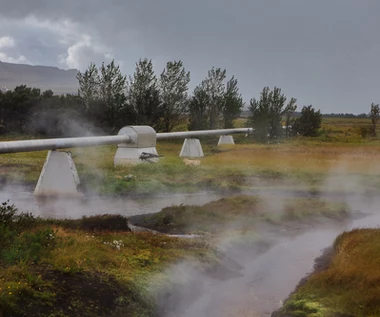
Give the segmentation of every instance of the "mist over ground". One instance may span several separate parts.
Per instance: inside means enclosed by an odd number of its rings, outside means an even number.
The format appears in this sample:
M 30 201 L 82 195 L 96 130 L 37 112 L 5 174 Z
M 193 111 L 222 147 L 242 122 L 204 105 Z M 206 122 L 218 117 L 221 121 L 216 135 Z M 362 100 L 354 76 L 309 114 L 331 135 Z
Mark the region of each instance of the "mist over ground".
M 313 219 L 306 219 L 291 223 L 285 222 L 277 227 L 263 223 L 254 228 L 254 232 L 238 231 L 233 231 L 239 221 L 230 224 L 230 232 L 227 230 L 221 233 L 216 246 L 230 261 L 231 270 L 240 273 L 236 276 L 232 276 L 228 273 L 224 272 L 213 274 L 203 272 L 187 262 L 174 265 L 167 269 L 166 273 L 171 285 L 167 294 L 158 292 L 157 301 L 164 317 L 221 316 L 271 316 L 272 312 L 281 307 L 284 301 L 295 288 L 300 280 L 312 272 L 314 265 L 314 260 L 322 254 L 323 250 L 331 246 L 337 236 L 343 232 L 359 227 L 371 227 L 380 222 L 380 214 L 377 207 L 379 202 L 378 198 L 369 198 L 360 191 L 362 181 L 359 177 L 343 174 L 338 178 L 334 175 L 325 179 L 326 186 L 333 183 L 343 189 L 344 195 L 339 195 L 339 200 L 343 199 L 351 211 L 346 219 L 337 221 L 328 217 L 321 216 Z M 279 196 L 261 195 L 262 199 L 280 213 L 284 212 L 284 200 L 297 196 L 290 193 Z M 345 165 L 344 159 L 336 165 L 342 172 Z M 352 190 L 358 188 L 354 195 Z
M 124 182 L 124 176 L 133 171 L 137 176 L 137 183 L 150 179 L 162 184 L 170 177 L 176 177 L 177 170 L 184 174 L 178 180 L 196 181 L 197 178 L 222 182 L 232 181 L 242 186 L 234 191 L 218 191 L 210 184 L 210 190 L 189 194 L 169 192 L 165 190 L 138 196 L 106 195 L 92 192 L 79 199 L 37 199 L 32 195 L 33 187 L 31 182 L 26 188 L 21 182 L 17 187 L 14 182 L 4 182 L 0 197 L 2 201 L 9 200 L 22 211 L 29 211 L 42 217 L 71 218 L 101 214 L 120 214 L 128 217 L 159 212 L 162 208 L 173 205 L 201 205 L 224 197 L 245 194 L 252 196 L 259 196 L 265 209 L 263 213 L 272 214 L 252 227 L 245 223 L 246 218 L 238 217 L 222 226 L 219 231 L 204 234 L 204 238 L 220 252 L 220 266 L 216 268 L 204 263 L 200 265 L 192 261 L 179 261 L 152 277 L 148 291 L 155 299 L 162 317 L 222 316 L 270 316 L 272 312 L 280 307 L 302 278 L 312 271 L 315 258 L 321 255 L 322 250 L 332 244 L 336 236 L 342 232 L 360 226 L 377 226 L 379 220 L 377 206 L 379 202 L 376 191 L 378 173 L 376 148 L 357 148 L 325 146 L 302 148 L 296 145 L 239 145 L 232 150 L 218 151 L 202 159 L 201 165 L 183 168 L 181 159 L 170 157 L 180 145 L 165 145 L 163 149 L 172 151 L 156 165 L 145 165 L 128 169 L 115 169 L 109 166 L 114 153 L 112 149 L 76 149 L 73 158 L 81 168 L 86 165 L 95 173 L 111 176 Z M 288 219 L 280 217 L 288 212 L 287 201 L 297 199 L 322 199 L 334 202 L 344 202 L 348 207 L 348 213 L 330 215 L 322 211 L 317 215 L 308 214 L 300 203 L 300 214 L 295 213 Z M 250 164 L 264 164 L 264 171 L 249 169 Z M 27 169 L 23 168 L 17 172 L 19 180 L 29 174 Z M 226 171 L 222 165 L 227 164 L 230 178 L 224 178 Z M 97 159 L 106 154 L 106 163 Z M 191 232 L 195 230 L 190 224 L 187 229 Z M 234 165 L 234 160 L 242 163 Z M 140 175 L 145 169 L 149 172 Z M 15 157 L 20 167 L 19 158 Z
M 377 210 L 378 199 L 370 199 L 362 194 L 360 177 L 343 174 L 338 178 L 334 175 L 325 179 L 326 186 L 333 184 L 344 189 L 344 194 L 334 200 L 344 199 L 352 213 L 343 222 L 322 216 L 312 219 L 274 225 L 263 223 L 252 229 L 241 230 L 243 221 L 237 220 L 227 225 L 225 230 L 218 234 L 216 248 L 225 255 L 224 269 L 220 271 L 206 272 L 190 262 L 181 262 L 169 267 L 164 273 L 155 278 L 164 280 L 168 290 L 156 289 L 155 285 L 163 285 L 152 280 L 151 292 L 157 299 L 157 304 L 162 315 L 166 317 L 181 316 L 185 317 L 200 316 L 270 316 L 273 311 L 279 308 L 301 279 L 312 270 L 315 258 L 321 255 L 322 250 L 331 245 L 337 235 L 357 225 L 374 225 L 374 220 L 379 221 Z M 3 189 L 0 196 L 2 200 L 9 199 L 23 211 L 27 210 L 43 217 L 66 218 L 79 218 L 84 215 L 90 215 L 110 213 L 128 216 L 154 212 L 171 205 L 192 204 L 200 205 L 221 198 L 220 194 L 202 193 L 191 195 L 166 195 L 131 199 L 127 198 L 88 197 L 83 199 L 45 200 L 38 201 L 28 192 L 22 192 L 23 188 L 10 186 Z M 271 212 L 283 213 L 286 200 L 298 196 L 298 192 L 284 192 L 275 196 L 265 193 L 260 196 L 270 208 Z M 358 222 L 354 219 L 363 217 L 363 214 L 374 214 L 375 218 L 364 218 Z M 344 170 L 344 162 L 338 165 Z M 352 194 L 354 188 L 360 189 Z

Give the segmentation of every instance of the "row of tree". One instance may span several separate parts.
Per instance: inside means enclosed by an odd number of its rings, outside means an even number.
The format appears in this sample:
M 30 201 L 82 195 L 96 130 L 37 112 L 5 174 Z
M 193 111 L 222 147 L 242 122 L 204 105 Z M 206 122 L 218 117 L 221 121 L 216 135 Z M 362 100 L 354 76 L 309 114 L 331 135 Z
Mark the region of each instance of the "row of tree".
M 226 82 L 226 71 L 219 68 L 213 68 L 208 71 L 208 76 L 194 90 L 192 97 L 188 96 L 188 85 L 190 81 L 190 72 L 184 68 L 182 61 L 169 61 L 158 79 L 153 70 L 152 60 L 142 59 L 137 62 L 134 74 L 128 78 L 121 73 L 119 66 L 115 65 L 114 61 L 107 65 L 103 64 L 98 68 L 92 63 L 84 73 L 79 72 L 77 77 L 79 82 L 79 95 L 82 99 L 87 116 L 98 124 L 110 127 L 113 132 L 127 124 L 144 124 L 152 126 L 158 131 L 170 132 L 182 122 L 189 120 L 189 129 L 214 129 L 218 127 L 231 128 L 233 124 L 233 120 L 239 116 L 243 108 L 244 104 L 237 85 L 237 79 L 233 77 Z
M 98 69 L 94 63 L 83 73 L 79 72 L 77 76 L 80 88 L 77 95 L 55 96 L 51 90 L 43 92 L 39 89 L 27 87 L 22 85 L 5 92 L 0 91 L 0 132 L 5 133 L 13 132 L 20 133 L 37 133 L 51 136 L 70 135 L 82 135 L 88 133 L 112 133 L 126 125 L 141 124 L 153 126 L 157 131 L 171 131 L 181 123 L 183 128 L 198 129 L 225 127 L 232 127 L 234 119 L 240 115 L 243 107 L 243 102 L 238 90 L 237 81 L 233 76 L 228 82 L 226 78 L 226 71 L 218 68 L 211 68 L 206 79 L 196 88 L 193 97 L 188 96 L 188 85 L 190 81 L 190 72 L 186 71 L 181 61 L 168 62 L 165 68 L 157 79 L 151 60 L 144 59 L 137 62 L 134 74 L 128 78 L 122 74 L 119 67 L 113 61 L 107 65 L 103 63 Z
M 226 69 L 212 67 L 205 78 L 189 96 L 190 72 L 184 68 L 182 61 L 169 61 L 159 76 L 154 73 L 152 60 L 140 59 L 136 64 L 135 73 L 127 78 L 113 60 L 110 64 L 103 63 L 99 68 L 94 64 L 90 64 L 89 68 L 83 72 L 78 72 L 79 89 L 77 95 L 56 96 L 49 90 L 42 93 L 39 89 L 20 86 L 12 91 L 0 92 L 0 127 L 2 132 L 37 133 L 52 136 L 71 135 L 83 135 L 87 133 L 113 133 L 125 125 L 149 125 L 160 131 L 170 132 L 177 127 L 186 124 L 189 130 L 197 130 L 223 128 L 232 128 L 234 121 L 241 113 L 245 104 L 239 91 L 237 79 L 233 76 L 227 80 Z M 287 99 L 280 88 L 264 87 L 259 99 L 251 98 L 249 105 L 251 115 L 246 124 L 255 129 L 255 139 L 262 141 L 295 135 L 315 136 L 321 125 L 321 114 L 311 106 L 303 107 L 300 116 L 294 116 L 297 109 L 296 98 Z
M 338 118 L 366 118 L 370 117 L 370 114 L 366 113 L 361 113 L 356 115 L 352 113 L 329 113 L 327 114 L 323 114 L 323 117 Z
M 98 70 L 94 63 L 83 73 L 77 73 L 80 87 L 79 95 L 83 100 L 88 115 L 94 120 L 115 130 L 126 124 L 147 124 L 159 131 L 171 132 L 180 123 L 188 120 L 188 129 L 197 130 L 221 128 L 233 128 L 233 122 L 240 114 L 244 107 L 244 103 L 238 87 L 238 81 L 233 75 L 228 81 L 225 69 L 212 67 L 208 72 L 207 76 L 194 90 L 191 97 L 188 96 L 188 85 L 190 81 L 190 72 L 186 71 L 181 61 L 168 62 L 165 68 L 157 79 L 150 59 L 138 60 L 133 76 L 127 77 L 122 75 L 119 67 L 112 62 L 108 65 L 102 64 Z M 294 119 L 294 114 L 297 108 L 296 99 L 292 97 L 286 105 L 286 96 L 276 87 L 272 90 L 265 86 L 258 101 L 254 97 L 250 102 L 250 110 L 252 115 L 247 123 L 255 128 L 255 135 L 258 140 L 264 140 L 290 136 L 296 134 L 307 136 L 315 136 L 321 124 L 321 116 L 320 111 L 315 111 L 312 106 L 304 107 L 299 118 Z M 283 118 L 285 118 L 285 132 L 283 128 Z M 97 116 L 103 112 L 105 116 Z M 99 108 L 104 110 L 99 112 Z
M 0 133 L 18 133 L 43 134 L 51 136 L 76 135 L 82 135 L 93 126 L 89 121 L 83 119 L 82 113 L 82 101 L 80 97 L 76 95 L 57 96 L 50 90 L 42 92 L 40 89 L 27 87 L 24 84 L 6 92 L 0 92 Z M 76 118 L 82 118 L 77 121 Z

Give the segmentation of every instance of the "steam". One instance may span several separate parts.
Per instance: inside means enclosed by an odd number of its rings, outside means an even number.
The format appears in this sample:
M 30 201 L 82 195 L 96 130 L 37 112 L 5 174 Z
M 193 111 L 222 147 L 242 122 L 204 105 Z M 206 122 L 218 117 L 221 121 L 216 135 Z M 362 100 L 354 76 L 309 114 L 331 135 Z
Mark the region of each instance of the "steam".
M 223 273 L 215 276 L 194 267 L 187 262 L 178 263 L 169 268 L 166 273 L 170 278 L 170 286 L 166 288 L 165 298 L 156 294 L 158 303 L 163 317 L 195 317 L 270 316 L 273 312 L 282 306 L 283 302 L 294 289 L 300 280 L 313 270 L 314 259 L 320 256 L 322 250 L 330 246 L 336 237 L 343 231 L 350 230 L 355 227 L 374 226 L 380 222 L 380 215 L 375 206 L 380 200 L 368 194 L 368 173 L 377 173 L 372 167 L 368 167 L 367 176 L 352 171 L 352 157 L 344 157 L 334 162 L 320 185 L 322 191 L 321 198 L 345 202 L 354 213 L 352 218 L 339 222 L 328 220 L 308 226 L 299 228 L 266 225 L 262 227 L 254 228 L 254 233 L 241 232 L 236 236 L 237 229 L 242 222 L 236 221 L 229 224 L 229 228 L 219 241 L 216 246 L 228 258 L 242 268 L 236 270 L 241 276 L 228 277 Z M 270 209 L 280 214 L 284 211 L 285 200 L 298 196 L 300 187 L 309 192 L 310 184 L 304 183 L 295 190 L 282 191 L 281 195 L 259 195 Z M 364 213 L 373 215 L 356 221 L 354 218 Z M 184 276 L 188 283 L 183 283 Z M 235 233 L 232 237 L 231 231 Z
M 92 122 L 86 119 L 82 116 L 74 109 L 56 109 L 52 108 L 47 110 L 43 110 L 39 112 L 35 112 L 30 119 L 26 127 L 26 132 L 33 134 L 44 134 L 50 136 L 72 137 L 87 136 L 100 135 L 104 134 L 104 130 L 100 127 L 95 126 Z
M 318 187 L 327 194 L 321 193 L 321 197 L 345 202 L 352 210 L 375 214 L 372 218 L 366 218 L 359 221 L 348 220 L 341 223 L 331 221 L 299 227 L 289 227 L 267 224 L 250 228 L 244 227 L 244 219 L 239 219 L 228 224 L 225 235 L 221 233 L 215 247 L 223 254 L 222 265 L 225 269 L 214 272 L 205 271 L 201 265 L 186 261 L 176 263 L 151 280 L 150 291 L 155 298 L 162 317 L 227 316 L 268 316 L 282 305 L 283 301 L 293 290 L 299 281 L 312 270 L 314 259 L 320 255 L 321 250 L 331 245 L 336 236 L 344 230 L 349 230 L 356 226 L 375 225 L 380 221 L 376 206 L 380 199 L 368 194 L 368 188 L 375 188 L 376 183 L 368 184 L 373 180 L 368 174 L 379 175 L 380 168 L 375 165 L 368 166 L 365 176 L 352 169 L 352 156 L 342 156 L 339 160 L 331 161 L 330 169 Z M 0 199 L 4 201 L 9 199 L 21 210 L 49 218 L 76 218 L 98 214 L 112 213 L 127 216 L 157 212 L 170 205 L 200 205 L 222 198 L 222 195 L 206 193 L 187 195 L 164 195 L 152 197 L 132 198 L 114 198 L 93 196 L 81 199 L 49 199 L 41 200 L 34 198 L 30 189 L 12 184 L 3 184 Z M 280 215 L 284 210 L 286 200 L 299 196 L 300 188 L 306 193 L 310 191 L 310 184 L 297 180 L 297 189 L 290 190 L 295 183 L 294 179 L 283 179 L 280 183 L 288 189 L 276 192 L 261 190 L 260 197 L 269 208 Z M 82 122 L 67 122 L 63 125 L 68 132 L 77 135 L 79 127 L 84 135 L 92 135 L 92 129 L 86 130 Z M 76 153 L 90 162 L 95 155 L 100 155 L 96 149 L 77 149 Z M 260 178 L 250 179 L 251 187 L 263 185 Z M 103 173 L 103 167 L 94 165 L 95 173 Z
M 380 171 L 379 167 L 375 166 L 378 164 L 367 164 L 365 168 L 361 167 L 361 172 L 365 171 L 365 174 L 356 172 L 353 165 L 353 159 L 359 159 L 355 163 L 360 165 L 360 156 L 363 156 L 363 154 L 358 157 L 357 155 L 353 156 L 343 155 L 339 160 L 335 161 L 328 172 L 326 177 L 321 185 L 321 187 L 325 192 L 334 194 L 339 197 L 339 199 L 347 204 L 354 210 L 359 210 L 364 204 L 367 208 L 373 204 L 376 197 L 374 195 L 374 190 L 376 185 L 373 181 L 373 176 L 378 176 Z
M 1 189 L 0 194 L 0 201 L 10 200 L 10 203 L 14 203 L 19 210 L 27 212 L 31 212 L 35 215 L 50 218 L 62 219 L 66 218 L 77 219 L 83 216 L 91 216 L 101 214 L 119 214 L 127 217 L 155 212 L 159 212 L 162 208 L 174 205 L 201 205 L 222 198 L 221 195 L 206 192 L 195 194 L 179 194 L 155 196 L 130 197 L 85 196 L 81 198 L 38 198 L 33 195 L 33 188 L 27 188 L 24 186 L 17 186 L 13 184 L 8 184 Z

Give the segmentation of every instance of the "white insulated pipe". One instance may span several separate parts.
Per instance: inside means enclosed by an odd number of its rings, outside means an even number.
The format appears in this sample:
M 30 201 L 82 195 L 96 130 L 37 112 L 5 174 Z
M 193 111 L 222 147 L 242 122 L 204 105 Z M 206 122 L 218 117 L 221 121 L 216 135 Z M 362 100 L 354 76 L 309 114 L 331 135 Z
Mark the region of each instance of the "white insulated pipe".
M 192 138 L 204 136 L 216 136 L 234 134 L 245 133 L 247 134 L 252 133 L 253 129 L 251 128 L 237 128 L 235 129 L 230 129 L 208 130 L 191 131 L 181 132 L 156 133 L 156 139 L 158 140 L 179 139 L 188 138 Z
M 80 137 L 67 138 L 45 139 L 9 141 L 0 142 L 0 154 L 38 151 L 63 149 L 79 147 L 84 147 L 104 145 L 121 144 L 127 144 L 136 143 L 136 139 L 135 136 L 124 134 L 118 134 L 120 135 L 106 136 Z M 236 129 L 202 130 L 198 131 L 175 132 L 163 133 L 156 133 L 156 140 L 178 139 L 191 138 L 205 136 L 216 136 L 241 133 L 251 133 L 253 129 L 249 128 L 238 128 Z
M 16 141 L 10 141 L 0 142 L 0 154 L 10 153 L 38 151 L 63 149 L 79 147 L 85 147 L 103 145 L 107 145 L 125 143 L 133 143 L 131 136 L 127 135 L 115 135 L 113 136 L 104 136 L 82 137 L 67 138 L 47 139 L 28 140 Z

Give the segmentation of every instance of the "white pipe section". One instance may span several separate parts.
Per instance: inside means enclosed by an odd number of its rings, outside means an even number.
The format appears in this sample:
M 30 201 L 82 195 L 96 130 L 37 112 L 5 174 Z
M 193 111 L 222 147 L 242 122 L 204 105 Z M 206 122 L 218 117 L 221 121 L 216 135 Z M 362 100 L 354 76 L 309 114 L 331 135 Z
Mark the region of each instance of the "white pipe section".
M 103 145 L 117 144 L 124 143 L 133 143 L 131 136 L 127 135 L 116 135 L 112 136 L 103 136 L 85 137 L 69 138 L 47 139 L 28 140 L 16 141 L 10 141 L 0 142 L 0 154 L 10 153 L 25 152 L 48 150 L 64 149 L 78 147 L 85 147 Z
M 156 135 L 157 140 L 177 139 L 190 138 L 205 136 L 216 136 L 232 134 L 245 133 L 250 133 L 254 130 L 251 128 L 237 128 L 235 129 L 230 129 L 208 130 L 192 131 L 180 132 L 158 133 Z
M 73 148 L 115 144 L 125 144 L 137 142 L 133 136 L 126 134 L 120 134 L 122 135 L 106 136 L 82 137 L 70 138 L 44 139 L 0 142 L 0 154 L 23 152 L 27 152 Z M 239 128 L 237 129 L 202 130 L 200 131 L 173 132 L 165 133 L 156 133 L 156 140 L 178 139 L 191 138 L 205 136 L 216 136 L 241 133 L 252 133 L 252 128 Z

